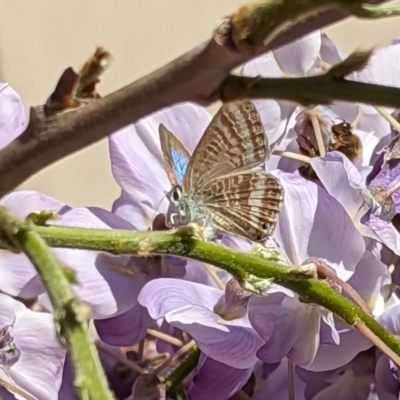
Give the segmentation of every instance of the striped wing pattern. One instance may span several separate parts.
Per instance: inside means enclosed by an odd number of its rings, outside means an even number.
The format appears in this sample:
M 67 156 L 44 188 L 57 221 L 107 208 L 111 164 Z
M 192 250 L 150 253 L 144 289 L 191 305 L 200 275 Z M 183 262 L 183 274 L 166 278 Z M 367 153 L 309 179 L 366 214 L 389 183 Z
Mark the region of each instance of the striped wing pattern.
M 276 225 L 280 209 L 283 199 L 283 189 L 277 178 L 262 171 L 254 171 L 252 172 L 234 173 L 226 176 L 217 178 L 205 184 L 199 192 L 197 201 L 202 204 L 209 214 L 210 219 L 212 224 L 222 230 L 235 235 L 245 237 L 254 241 L 262 241 L 271 236 Z
M 262 169 L 266 158 L 269 154 L 267 139 L 258 113 L 252 102 L 248 101 L 228 102 L 217 112 L 200 141 L 191 158 L 183 183 L 183 193 L 195 193 L 204 185 L 211 180 L 221 176 L 257 168 Z

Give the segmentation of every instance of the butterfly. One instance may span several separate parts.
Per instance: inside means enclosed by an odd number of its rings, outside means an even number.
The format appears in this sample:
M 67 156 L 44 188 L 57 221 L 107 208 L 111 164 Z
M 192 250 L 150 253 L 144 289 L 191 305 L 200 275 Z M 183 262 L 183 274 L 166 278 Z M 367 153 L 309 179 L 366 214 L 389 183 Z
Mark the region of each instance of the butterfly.
M 167 196 L 171 204 L 176 208 L 177 212 L 170 215 L 170 226 L 179 226 L 194 222 L 203 228 L 205 240 L 213 240 L 217 233 L 226 233 L 256 241 L 262 241 L 271 236 L 276 225 L 283 198 L 283 189 L 278 179 L 264 170 L 265 161 L 269 154 L 268 142 L 257 110 L 252 102 L 247 101 L 225 103 L 215 115 L 191 156 L 182 144 L 166 126 L 160 124 L 159 133 L 165 168 L 172 187 Z

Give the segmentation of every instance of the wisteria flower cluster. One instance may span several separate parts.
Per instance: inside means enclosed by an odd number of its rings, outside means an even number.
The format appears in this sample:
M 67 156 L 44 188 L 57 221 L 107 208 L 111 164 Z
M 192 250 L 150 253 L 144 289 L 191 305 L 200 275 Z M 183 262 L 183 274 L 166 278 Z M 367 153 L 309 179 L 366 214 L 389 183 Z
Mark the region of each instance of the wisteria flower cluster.
M 248 292 L 225 270 L 193 260 L 169 256 L 140 258 L 127 255 L 111 255 L 104 251 L 52 248 L 53 252 L 60 261 L 74 271 L 78 283 L 72 286 L 75 295 L 90 307 L 90 325 L 110 388 L 118 399 L 142 400 L 167 398 L 162 380 L 190 358 L 197 361 L 182 381 L 189 400 L 218 399 L 286 399 L 307 400 L 334 399 L 396 400 L 400 389 L 397 365 L 371 339 L 321 306 L 310 303 L 292 291 L 273 283 L 263 296 Z M 256 100 L 255 104 L 263 123 L 271 154 L 265 169 L 278 178 L 284 190 L 284 200 L 273 237 L 261 247 L 282 265 L 299 266 L 314 263 L 333 289 L 354 300 L 354 291 L 365 309 L 392 334 L 400 336 L 400 307 L 398 286 L 400 282 L 400 218 L 399 150 L 400 124 L 397 120 L 397 110 L 337 102 L 327 106 L 302 107 L 286 101 Z M 170 212 L 167 194 L 171 189 L 162 155 L 158 131 L 161 123 L 173 132 L 191 155 L 213 117 L 206 109 L 192 103 L 182 103 L 153 114 L 109 136 L 109 149 L 113 175 L 122 192 L 110 210 L 91 207 L 73 208 L 56 199 L 33 191 L 16 191 L 3 197 L 0 203 L 21 219 L 39 211 L 52 211 L 56 217 L 47 222 L 52 225 L 112 230 L 143 231 L 166 229 L 164 218 Z M 25 255 L 0 249 L 0 394 L 3 399 L 32 399 L 45 400 L 77 398 L 74 386 L 75 375 L 69 355 L 58 340 L 50 299 L 36 270 Z M 324 34 L 318 31 L 243 65 L 242 74 L 248 76 L 304 76 L 323 73 L 347 56 Z M 390 45 L 375 52 L 365 68 L 350 75 L 352 80 L 400 87 L 400 40 L 394 40 Z M 4 147 L 20 135 L 25 125 L 24 109 L 17 93 L 8 84 L 0 84 L 0 148 Z M 260 246 L 225 234 L 221 244 L 241 252 L 258 251 Z

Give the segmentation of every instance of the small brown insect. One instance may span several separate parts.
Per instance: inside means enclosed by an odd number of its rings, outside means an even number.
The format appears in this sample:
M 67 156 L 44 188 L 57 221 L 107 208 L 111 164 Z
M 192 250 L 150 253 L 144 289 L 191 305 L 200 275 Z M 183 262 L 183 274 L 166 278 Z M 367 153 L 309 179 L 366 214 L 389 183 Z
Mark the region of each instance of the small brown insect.
M 330 151 L 338 151 L 342 153 L 347 156 L 350 161 L 354 161 L 360 155 L 362 146 L 360 140 L 358 136 L 352 133 L 351 126 L 348 122 L 341 122 L 343 123 L 332 125 L 332 134 L 335 141 L 334 143 L 331 143 Z
M 351 125 L 347 122 L 344 121 L 340 123 L 332 125 L 331 129 L 332 135 L 327 151 L 338 151 L 345 155 L 352 163 L 360 155 L 362 148 L 361 142 L 358 136 L 352 133 Z M 320 156 L 319 152 L 312 143 L 311 140 L 307 140 L 307 145 L 308 151 L 305 151 L 304 145 L 299 147 L 302 154 L 312 157 Z M 318 178 L 316 175 L 310 164 L 306 164 L 298 169 L 303 177 L 314 180 Z M 306 140 L 303 136 L 302 141 Z

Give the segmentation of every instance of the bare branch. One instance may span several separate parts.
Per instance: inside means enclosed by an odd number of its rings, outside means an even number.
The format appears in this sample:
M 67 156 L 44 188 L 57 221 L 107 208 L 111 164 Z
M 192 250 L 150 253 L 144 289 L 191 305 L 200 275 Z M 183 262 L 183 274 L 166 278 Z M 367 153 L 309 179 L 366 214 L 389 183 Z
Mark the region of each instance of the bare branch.
M 56 161 L 78 150 L 90 145 L 129 124 L 156 111 L 179 102 L 190 101 L 206 105 L 220 98 L 220 86 L 232 69 L 262 53 L 276 48 L 308 33 L 356 13 L 352 10 L 344 11 L 343 4 L 347 3 L 358 6 L 365 5 L 361 0 L 277 0 L 265 2 L 262 15 L 257 7 L 245 14 L 245 24 L 240 17 L 241 8 L 232 18 L 225 19 L 217 29 L 212 39 L 202 44 L 163 67 L 133 83 L 101 99 L 91 102 L 86 106 L 73 111 L 46 118 L 42 107 L 31 108 L 29 125 L 24 133 L 7 147 L 0 151 L 0 197 L 15 188 L 32 175 Z M 263 27 L 262 36 L 270 41 L 266 46 L 256 41 L 250 44 L 246 38 L 254 36 L 252 31 L 260 29 L 260 22 Z M 319 14 L 317 19 L 313 14 L 313 6 Z M 247 43 L 243 46 L 242 38 Z

